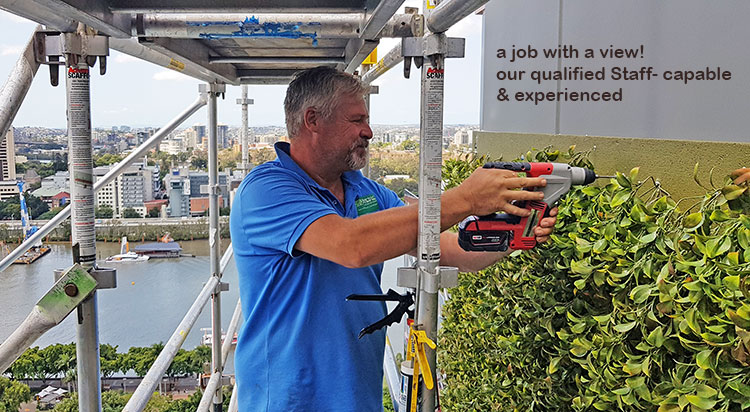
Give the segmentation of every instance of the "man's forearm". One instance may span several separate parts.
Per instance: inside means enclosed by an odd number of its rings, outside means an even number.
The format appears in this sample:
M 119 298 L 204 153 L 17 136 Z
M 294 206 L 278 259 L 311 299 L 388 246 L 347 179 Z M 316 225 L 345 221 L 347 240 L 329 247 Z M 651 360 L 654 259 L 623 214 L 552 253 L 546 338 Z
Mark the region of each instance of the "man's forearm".
M 295 248 L 322 258 L 327 259 L 348 267 L 360 267 L 375 264 L 407 253 L 417 247 L 418 221 L 418 205 L 415 204 L 369 214 L 353 219 L 348 219 L 335 215 L 324 216 L 312 223 L 298 241 Z M 441 231 L 451 227 L 470 214 L 468 206 L 456 190 L 450 190 L 441 195 Z

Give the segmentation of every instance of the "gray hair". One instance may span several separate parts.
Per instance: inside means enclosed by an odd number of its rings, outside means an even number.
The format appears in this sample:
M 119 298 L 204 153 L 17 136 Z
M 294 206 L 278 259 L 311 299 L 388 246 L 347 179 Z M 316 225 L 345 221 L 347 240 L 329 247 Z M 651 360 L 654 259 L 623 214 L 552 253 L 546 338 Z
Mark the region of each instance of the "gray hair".
M 368 89 L 354 76 L 330 67 L 322 66 L 297 72 L 288 87 L 284 102 L 285 116 L 288 135 L 290 139 L 297 137 L 304 122 L 304 113 L 310 107 L 315 108 L 323 118 L 330 118 L 341 96 L 350 95 L 357 95 L 364 96 Z

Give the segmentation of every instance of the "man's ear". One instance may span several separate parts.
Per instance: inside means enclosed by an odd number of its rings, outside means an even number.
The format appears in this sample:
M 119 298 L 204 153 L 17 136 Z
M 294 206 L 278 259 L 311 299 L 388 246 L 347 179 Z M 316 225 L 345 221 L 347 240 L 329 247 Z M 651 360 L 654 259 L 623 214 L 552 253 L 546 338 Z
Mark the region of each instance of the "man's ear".
M 308 107 L 305 111 L 303 116 L 304 122 L 304 127 L 312 131 L 317 131 L 320 121 L 320 116 L 317 110 L 313 107 Z

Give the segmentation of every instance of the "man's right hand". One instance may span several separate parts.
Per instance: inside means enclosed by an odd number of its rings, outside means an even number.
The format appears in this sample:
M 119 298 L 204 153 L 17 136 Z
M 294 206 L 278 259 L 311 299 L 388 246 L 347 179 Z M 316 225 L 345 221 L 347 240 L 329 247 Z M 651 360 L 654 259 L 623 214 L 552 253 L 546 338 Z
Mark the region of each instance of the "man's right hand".
M 541 200 L 545 197 L 542 192 L 522 190 L 517 189 L 546 186 L 546 179 L 539 177 L 534 178 L 518 177 L 518 173 L 507 170 L 478 168 L 461 184 L 455 189 L 467 203 L 470 215 L 485 215 L 501 211 L 518 216 L 528 216 L 531 211 L 515 206 L 511 202 L 518 200 Z
M 750 168 L 741 168 L 732 172 L 731 175 L 736 178 L 734 181 L 735 184 L 739 184 L 745 182 L 750 181 Z

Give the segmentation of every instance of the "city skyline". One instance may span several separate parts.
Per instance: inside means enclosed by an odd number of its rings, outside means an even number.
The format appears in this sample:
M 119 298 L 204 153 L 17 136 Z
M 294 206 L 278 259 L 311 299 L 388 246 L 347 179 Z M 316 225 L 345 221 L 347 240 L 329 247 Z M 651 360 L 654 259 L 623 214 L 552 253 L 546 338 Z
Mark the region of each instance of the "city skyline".
M 135 127 L 161 127 L 197 98 L 199 81 L 174 71 L 111 50 L 107 63 L 107 75 L 93 74 L 91 83 L 92 129 L 124 125 Z M 447 59 L 446 68 L 444 124 L 479 124 L 482 16 L 470 15 L 448 31 L 447 36 L 466 38 L 466 56 L 461 59 Z M 403 79 L 403 65 L 399 64 L 372 84 L 379 86 L 380 94 L 371 96 L 371 124 L 398 125 L 419 124 L 420 72 L 413 66 L 410 79 Z M 54 128 L 66 128 L 64 83 L 54 88 L 49 84 L 48 66 L 41 66 L 13 123 L 14 127 L 35 126 Z M 0 31 L 3 35 L 0 45 L 0 79 L 5 82 L 34 28 L 36 23 L 0 10 Z M 283 101 L 286 85 L 249 85 L 249 97 L 256 102 L 249 107 L 249 127 L 284 126 Z M 228 86 L 225 99 L 218 101 L 218 121 L 234 127 L 241 125 L 241 107 L 234 102 L 241 94 L 240 86 Z M 382 39 L 377 53 L 381 58 L 398 43 L 398 39 Z M 206 110 L 202 109 L 184 122 L 183 126 L 206 122 Z M 419 7 L 420 1 L 408 0 L 402 6 Z

